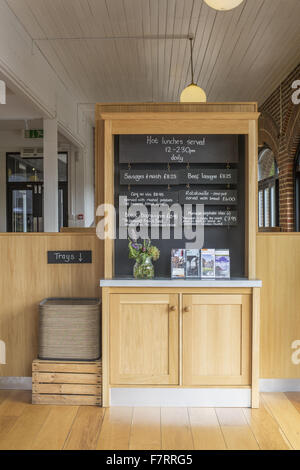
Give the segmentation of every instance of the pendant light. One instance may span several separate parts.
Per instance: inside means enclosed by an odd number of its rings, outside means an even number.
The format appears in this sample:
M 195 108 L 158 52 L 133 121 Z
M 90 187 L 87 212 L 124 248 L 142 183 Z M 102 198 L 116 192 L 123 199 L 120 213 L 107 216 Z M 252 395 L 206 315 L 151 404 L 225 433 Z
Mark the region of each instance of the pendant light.
M 204 0 L 207 5 L 216 10 L 225 11 L 231 10 L 239 6 L 244 0 Z
M 193 38 L 189 38 L 190 42 L 191 57 L 190 61 L 191 65 L 191 76 L 192 80 L 191 84 L 182 91 L 180 98 L 180 102 L 187 102 L 194 103 L 201 102 L 206 103 L 207 99 L 205 91 L 196 84 L 194 82 L 194 78 L 193 55 Z

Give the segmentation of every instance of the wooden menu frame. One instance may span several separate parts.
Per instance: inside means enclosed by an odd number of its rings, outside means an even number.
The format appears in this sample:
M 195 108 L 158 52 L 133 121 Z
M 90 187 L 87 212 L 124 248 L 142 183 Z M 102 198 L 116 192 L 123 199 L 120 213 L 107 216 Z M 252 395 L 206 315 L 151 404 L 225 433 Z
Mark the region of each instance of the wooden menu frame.
M 163 103 L 126 104 L 96 104 L 96 156 L 95 160 L 96 182 L 95 202 L 96 208 L 103 203 L 114 205 L 114 136 L 122 134 L 230 134 L 245 135 L 246 174 L 245 189 L 245 216 L 246 222 L 245 245 L 245 264 L 246 278 L 256 279 L 256 244 L 257 222 L 257 169 L 258 147 L 258 118 L 257 103 L 219 103 L 197 104 Z M 114 278 L 114 239 L 104 239 L 104 279 Z

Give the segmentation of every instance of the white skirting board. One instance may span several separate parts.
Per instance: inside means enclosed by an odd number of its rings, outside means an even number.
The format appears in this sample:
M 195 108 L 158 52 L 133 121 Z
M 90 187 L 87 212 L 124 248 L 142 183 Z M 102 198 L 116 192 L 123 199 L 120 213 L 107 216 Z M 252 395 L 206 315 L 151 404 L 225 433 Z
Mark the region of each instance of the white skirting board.
M 152 388 L 112 388 L 110 392 L 111 394 L 111 406 L 155 406 L 174 407 L 178 406 L 197 407 L 251 407 L 251 389 L 243 388 L 194 388 L 190 389 L 184 388 Z M 260 392 L 285 392 L 300 391 L 300 379 L 260 379 L 259 383 L 260 387 Z
M 0 389 L 13 390 L 32 390 L 32 378 L 30 377 L 0 377 Z
M 161 400 L 165 404 L 160 406 L 176 406 L 176 403 L 181 403 L 177 406 L 184 406 L 184 401 L 194 402 L 196 399 L 198 403 L 200 398 L 199 392 L 205 391 L 201 397 L 201 402 L 206 403 L 210 403 L 214 397 L 216 404 L 222 401 L 227 402 L 230 395 L 230 402 L 236 399 L 236 402 L 250 403 L 251 391 L 248 389 L 227 388 L 223 389 L 219 388 L 185 389 L 163 388 L 114 388 L 112 391 L 112 406 L 117 404 L 113 402 L 119 403 L 124 402 L 125 396 L 130 400 L 134 390 L 135 398 L 135 402 L 134 406 L 142 406 L 141 400 L 148 396 L 147 401 L 156 401 Z M 260 387 L 260 392 L 300 392 L 300 379 L 260 379 L 259 383 Z M 32 381 L 31 377 L 0 377 L 0 389 L 23 390 L 32 390 Z M 203 406 L 248 406 L 247 404 L 227 405 L 214 404 L 212 405 L 200 405 Z M 182 392 L 188 392 L 185 396 Z M 198 406 L 196 405 L 185 405 L 188 406 Z M 159 406 L 157 405 L 148 405 L 151 406 Z
M 300 379 L 260 379 L 259 384 L 260 388 L 260 392 L 300 392 Z
M 251 407 L 251 389 L 223 388 L 203 388 L 199 389 L 195 388 L 192 389 L 182 388 L 111 388 L 111 406 L 131 406 L 180 407 Z

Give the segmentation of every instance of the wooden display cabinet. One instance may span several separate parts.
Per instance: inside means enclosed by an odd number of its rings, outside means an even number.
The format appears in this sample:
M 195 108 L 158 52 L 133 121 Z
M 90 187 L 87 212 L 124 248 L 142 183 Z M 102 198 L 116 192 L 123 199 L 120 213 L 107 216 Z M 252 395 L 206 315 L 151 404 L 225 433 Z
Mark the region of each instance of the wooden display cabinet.
M 146 387 L 164 386 L 185 388 L 196 387 L 248 387 L 252 393 L 252 406 L 257 407 L 259 402 L 258 393 L 259 359 L 259 308 L 260 288 L 175 288 L 103 287 L 103 405 L 108 406 L 110 402 L 109 392 L 111 387 L 133 386 Z
M 244 280 L 250 284 L 237 283 L 235 288 L 229 284 L 220 288 L 212 283 L 209 287 L 201 284 L 190 287 L 188 283 L 178 287 L 171 281 L 169 287 L 156 287 L 150 280 L 142 288 L 130 281 L 114 285 L 115 241 L 112 237 L 104 239 L 104 280 L 101 284 L 102 288 L 103 406 L 110 406 L 110 391 L 115 387 L 139 387 L 141 395 L 146 387 L 168 387 L 172 389 L 215 387 L 223 388 L 250 389 L 252 407 L 258 407 L 260 285 L 256 278 L 257 185 L 257 121 L 259 116 L 256 103 L 227 103 L 207 104 L 150 103 L 146 104 L 97 104 L 96 109 L 96 206 L 105 203 L 114 205 L 115 199 L 115 168 L 114 140 L 117 135 L 158 134 L 227 134 L 244 136 L 245 170 L 245 203 L 243 207 L 245 218 Z

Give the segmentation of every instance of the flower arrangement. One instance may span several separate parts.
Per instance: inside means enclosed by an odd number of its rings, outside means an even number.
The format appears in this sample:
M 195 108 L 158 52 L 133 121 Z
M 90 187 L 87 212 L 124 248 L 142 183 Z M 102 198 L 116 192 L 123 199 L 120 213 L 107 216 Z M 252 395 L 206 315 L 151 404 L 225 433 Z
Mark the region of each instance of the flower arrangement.
M 152 245 L 151 240 L 143 240 L 140 244 L 130 239 L 128 245 L 129 251 L 129 259 L 135 259 L 136 261 L 134 268 L 134 277 L 142 279 L 150 279 L 154 277 L 154 268 L 151 260 L 156 261 L 160 258 L 160 251 L 156 246 Z

